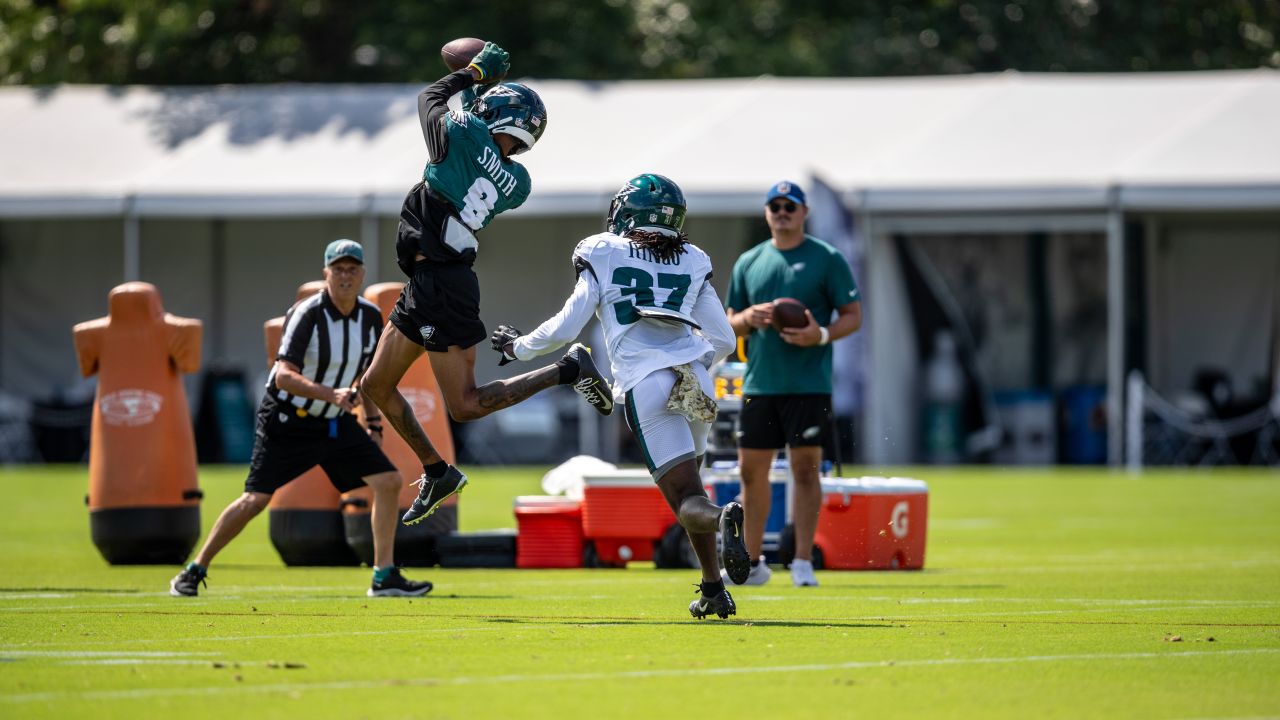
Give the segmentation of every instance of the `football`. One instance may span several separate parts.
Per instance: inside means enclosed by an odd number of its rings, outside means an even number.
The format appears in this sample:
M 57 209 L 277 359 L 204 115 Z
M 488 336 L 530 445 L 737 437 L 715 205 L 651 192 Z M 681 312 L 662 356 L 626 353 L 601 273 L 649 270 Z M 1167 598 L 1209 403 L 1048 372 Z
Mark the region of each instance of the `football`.
M 441 56 L 450 71 L 456 71 L 467 67 L 476 54 L 484 47 L 485 41 L 477 38 L 465 37 L 453 40 L 445 44 L 441 49 Z
M 808 319 L 806 315 L 806 307 L 797 300 L 785 297 L 774 299 L 772 315 L 772 325 L 779 330 L 786 328 L 802 328 L 808 326 Z

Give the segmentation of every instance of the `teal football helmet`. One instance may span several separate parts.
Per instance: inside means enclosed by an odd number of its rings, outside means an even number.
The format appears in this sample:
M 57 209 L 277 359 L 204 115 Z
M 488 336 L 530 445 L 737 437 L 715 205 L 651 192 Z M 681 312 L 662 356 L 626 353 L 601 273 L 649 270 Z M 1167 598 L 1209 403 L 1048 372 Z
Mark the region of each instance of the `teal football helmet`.
M 671 180 L 661 175 L 649 173 L 634 177 L 625 184 L 614 197 L 606 217 L 606 231 L 623 236 L 629 231 L 638 229 L 662 232 L 673 235 L 681 235 L 686 213 L 686 202 L 680 187 Z
M 492 134 L 508 134 L 521 141 L 522 146 L 515 149 L 512 154 L 518 154 L 531 149 L 544 132 L 547 124 L 547 111 L 538 94 L 523 84 L 511 82 L 503 82 L 496 84 L 471 104 L 471 112 L 478 116 L 488 127 Z

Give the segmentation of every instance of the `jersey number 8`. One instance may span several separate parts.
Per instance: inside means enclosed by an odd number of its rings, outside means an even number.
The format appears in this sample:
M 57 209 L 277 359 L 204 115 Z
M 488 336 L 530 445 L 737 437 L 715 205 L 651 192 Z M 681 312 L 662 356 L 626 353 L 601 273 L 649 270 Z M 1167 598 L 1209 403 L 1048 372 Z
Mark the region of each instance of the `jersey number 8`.
M 624 297 L 631 296 L 631 300 L 624 300 L 613 304 L 617 321 L 624 326 L 639 321 L 640 316 L 636 311 L 636 307 L 655 307 L 654 277 L 646 271 L 631 267 L 623 266 L 615 269 L 612 278 L 612 283 L 621 287 L 621 293 Z M 675 311 L 679 311 L 690 286 L 692 278 L 688 275 L 680 274 L 657 273 L 657 287 L 672 290 L 660 307 Z
M 496 188 L 492 182 L 486 178 L 480 176 L 469 188 L 464 200 L 465 206 L 458 212 L 461 218 L 472 230 L 480 230 L 484 225 L 485 221 L 496 204 L 498 196 Z

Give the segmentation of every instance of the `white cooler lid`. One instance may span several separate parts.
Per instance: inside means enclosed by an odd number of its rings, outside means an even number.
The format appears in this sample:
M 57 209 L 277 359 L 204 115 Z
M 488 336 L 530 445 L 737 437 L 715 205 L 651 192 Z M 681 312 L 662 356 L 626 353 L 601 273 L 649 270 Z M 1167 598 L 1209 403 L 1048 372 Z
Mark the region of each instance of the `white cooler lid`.
M 928 494 L 928 484 L 921 480 L 912 478 L 897 477 L 865 476 L 857 478 L 823 478 L 821 482 L 823 494 L 834 493 L 849 495 L 866 494 Z
M 584 485 L 590 487 L 631 487 L 654 486 L 653 478 L 646 469 L 618 469 L 609 472 L 585 474 L 583 476 Z

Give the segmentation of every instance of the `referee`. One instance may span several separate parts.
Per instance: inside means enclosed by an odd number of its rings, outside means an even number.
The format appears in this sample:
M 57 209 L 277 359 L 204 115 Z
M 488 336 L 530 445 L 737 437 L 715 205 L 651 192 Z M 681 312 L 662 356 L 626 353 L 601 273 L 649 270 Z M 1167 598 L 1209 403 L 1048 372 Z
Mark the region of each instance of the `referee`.
M 324 255 L 324 290 L 296 304 L 287 312 L 281 346 L 257 415 L 255 444 L 244 493 L 222 512 L 196 558 L 169 583 L 171 596 L 196 596 L 214 556 L 243 530 L 247 523 L 267 507 L 273 492 L 318 464 L 338 490 L 344 493 L 368 484 L 374 491 L 371 519 L 375 551 L 373 581 L 368 596 L 419 596 L 431 591 L 432 583 L 407 580 L 394 565 L 393 554 L 401 477 L 381 450 L 381 416 L 366 415 L 363 429 L 352 413 L 363 397 L 356 382 L 368 366 L 381 334 L 382 318 L 378 307 L 359 296 L 365 277 L 361 244 L 344 239 L 329 243 Z

